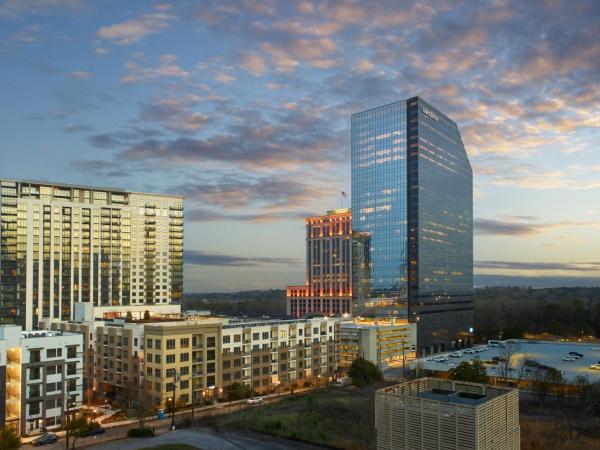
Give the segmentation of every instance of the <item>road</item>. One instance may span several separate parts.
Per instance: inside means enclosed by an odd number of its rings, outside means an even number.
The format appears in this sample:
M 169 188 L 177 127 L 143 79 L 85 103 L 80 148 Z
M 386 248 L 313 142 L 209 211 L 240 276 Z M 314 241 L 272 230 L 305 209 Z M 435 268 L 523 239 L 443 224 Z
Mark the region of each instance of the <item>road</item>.
M 76 441 L 76 448 L 106 448 L 111 447 L 120 449 L 128 430 L 138 426 L 138 422 L 134 420 L 103 425 L 107 430 L 104 434 L 93 437 L 81 438 Z M 206 418 L 216 414 L 224 414 L 242 409 L 255 407 L 255 405 L 248 405 L 245 399 L 231 403 L 219 403 L 214 406 L 196 408 L 195 415 L 196 418 Z M 154 428 L 158 437 L 150 438 L 152 442 L 158 442 L 158 439 L 175 433 L 169 430 L 171 419 L 167 417 L 163 420 L 148 420 L 144 426 Z M 59 441 L 54 444 L 41 447 L 35 447 L 30 444 L 25 444 L 20 448 L 27 449 L 41 448 L 47 450 L 66 450 L 66 442 L 64 436 L 64 432 L 57 432 L 60 437 Z M 280 401 L 291 394 L 287 393 L 282 395 L 274 394 L 263 397 L 263 403 L 270 403 Z M 191 416 L 190 410 L 176 412 L 177 417 L 176 422 Z M 294 395 L 299 395 L 308 394 L 314 391 L 311 389 L 304 389 L 296 392 Z M 134 442 L 147 441 L 146 439 L 134 439 Z M 116 442 L 111 442 L 119 439 L 119 446 L 115 447 Z M 203 435 L 210 436 L 205 429 Z M 210 443 L 212 438 L 207 437 L 207 442 Z M 96 445 L 106 443 L 107 447 Z M 207 447 L 218 449 L 227 447 L 218 447 Z M 299 447 L 286 447 L 289 448 L 301 448 Z

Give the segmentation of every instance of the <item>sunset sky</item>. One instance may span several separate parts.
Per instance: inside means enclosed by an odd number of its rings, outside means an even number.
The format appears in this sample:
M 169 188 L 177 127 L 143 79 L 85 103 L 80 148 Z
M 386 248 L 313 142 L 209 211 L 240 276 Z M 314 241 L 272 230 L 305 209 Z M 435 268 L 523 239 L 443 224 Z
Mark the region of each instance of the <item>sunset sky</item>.
M 547 285 L 566 284 L 600 285 L 600 2 L 592 0 L 411 2 L 407 1 L 191 1 L 160 3 L 142 1 L 0 0 L 0 117 L 2 141 L 0 148 L 0 178 L 44 180 L 115 187 L 132 190 L 186 195 L 185 288 L 187 292 L 283 287 L 304 281 L 304 217 L 340 206 L 340 191 L 350 192 L 350 113 L 418 95 L 458 122 L 474 171 L 476 284 L 494 283 Z

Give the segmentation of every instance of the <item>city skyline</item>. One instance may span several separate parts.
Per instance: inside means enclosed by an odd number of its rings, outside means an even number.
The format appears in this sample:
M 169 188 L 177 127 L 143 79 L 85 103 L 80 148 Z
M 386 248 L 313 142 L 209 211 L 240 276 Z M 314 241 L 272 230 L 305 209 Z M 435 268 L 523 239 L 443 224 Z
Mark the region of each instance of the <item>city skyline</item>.
M 0 179 L 29 179 L 120 188 L 126 190 L 186 195 L 185 292 L 270 288 L 302 283 L 305 248 L 304 218 L 339 206 L 339 192 L 350 192 L 350 114 L 419 94 L 457 122 L 474 169 L 475 286 L 482 280 L 518 285 L 518 275 L 528 284 L 594 284 L 600 273 L 598 258 L 600 210 L 597 206 L 599 163 L 594 151 L 599 141 L 593 130 L 600 124 L 600 37 L 596 26 L 600 8 L 592 2 L 541 2 L 535 5 L 495 1 L 480 10 L 469 4 L 443 5 L 343 2 L 205 2 L 202 7 L 163 3 L 100 8 L 88 1 L 0 2 L 0 52 L 3 58 L 3 104 L 0 108 L 5 138 L 0 155 Z

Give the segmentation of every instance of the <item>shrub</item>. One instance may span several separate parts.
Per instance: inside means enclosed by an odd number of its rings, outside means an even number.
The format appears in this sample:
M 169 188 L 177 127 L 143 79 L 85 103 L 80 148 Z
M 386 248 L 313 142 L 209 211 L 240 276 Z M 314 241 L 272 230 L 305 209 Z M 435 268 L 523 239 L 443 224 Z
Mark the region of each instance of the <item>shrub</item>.
M 383 375 L 377 366 L 361 357 L 359 357 L 353 361 L 348 371 L 348 374 L 352 379 L 353 384 L 359 387 L 367 386 L 372 384 L 376 381 L 379 381 L 383 379 Z
M 131 437 L 135 438 L 140 437 L 150 437 L 154 435 L 153 429 L 144 427 L 145 428 L 134 428 L 127 431 L 127 437 Z

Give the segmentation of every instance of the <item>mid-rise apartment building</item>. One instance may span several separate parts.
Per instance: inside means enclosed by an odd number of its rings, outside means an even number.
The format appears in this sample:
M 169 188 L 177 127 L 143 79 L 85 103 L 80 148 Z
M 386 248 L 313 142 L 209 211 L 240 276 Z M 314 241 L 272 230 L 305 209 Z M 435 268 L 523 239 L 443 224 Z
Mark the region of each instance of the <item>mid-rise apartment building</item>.
M 13 429 L 22 435 L 34 434 L 46 430 L 59 429 L 67 414 L 74 416 L 81 407 L 83 398 L 83 359 L 82 355 L 83 339 L 82 334 L 57 331 L 24 331 L 18 326 L 9 325 L 0 327 L 0 392 L 4 391 L 4 401 L 0 401 L 0 425 Z
M 228 384 L 241 383 L 260 393 L 306 383 L 324 383 L 333 379 L 338 371 L 340 328 L 337 319 L 315 318 L 314 319 L 246 322 L 229 322 L 217 319 L 199 319 L 194 321 L 158 323 L 145 326 L 145 381 L 146 395 L 152 395 L 155 404 L 165 406 L 172 398 L 177 404 L 184 405 L 223 396 Z
M 377 450 L 409 450 L 413 449 L 434 450 L 446 449 L 451 450 L 516 450 L 520 449 L 519 389 L 435 378 L 422 378 L 376 391 L 375 403 L 375 422 L 377 445 Z
M 338 316 L 351 314 L 352 292 L 352 276 L 351 272 L 352 256 L 352 215 L 350 209 L 338 209 L 329 212 L 325 215 L 306 218 L 306 285 L 288 286 L 286 292 L 286 308 L 288 316 L 297 317 L 312 315 Z
M 182 295 L 183 277 L 183 197 L 131 192 L 115 189 L 21 180 L 0 180 L 0 323 L 18 323 L 31 330 L 43 319 L 72 320 L 76 302 L 88 302 L 96 306 L 122 306 L 179 303 Z
M 341 321 L 341 365 L 350 366 L 354 360 L 361 357 L 384 369 L 393 363 L 404 363 L 415 358 L 417 339 L 416 324 L 409 322 L 405 319 L 387 318 L 372 319 L 362 318 L 356 318 L 351 321 Z

